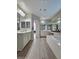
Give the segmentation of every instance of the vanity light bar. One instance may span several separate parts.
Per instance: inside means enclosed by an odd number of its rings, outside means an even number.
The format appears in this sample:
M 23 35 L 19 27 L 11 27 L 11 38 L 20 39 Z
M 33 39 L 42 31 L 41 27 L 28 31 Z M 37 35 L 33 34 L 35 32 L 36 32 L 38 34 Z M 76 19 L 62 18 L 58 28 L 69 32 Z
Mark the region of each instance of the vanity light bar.
M 18 9 L 18 11 L 17 11 L 20 15 L 24 17 L 25 15 L 25 14 L 22 10 Z

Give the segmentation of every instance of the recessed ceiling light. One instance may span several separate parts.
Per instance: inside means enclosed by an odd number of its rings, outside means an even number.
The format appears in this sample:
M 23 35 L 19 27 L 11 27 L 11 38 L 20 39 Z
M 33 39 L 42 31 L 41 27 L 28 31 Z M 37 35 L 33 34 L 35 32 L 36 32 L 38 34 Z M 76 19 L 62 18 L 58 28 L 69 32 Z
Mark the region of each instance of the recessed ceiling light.
M 47 9 L 44 9 L 45 12 Z
M 25 13 L 20 9 L 17 10 L 17 11 L 20 15 L 24 17 L 25 15 Z
M 41 23 L 44 24 L 46 22 L 42 20 Z

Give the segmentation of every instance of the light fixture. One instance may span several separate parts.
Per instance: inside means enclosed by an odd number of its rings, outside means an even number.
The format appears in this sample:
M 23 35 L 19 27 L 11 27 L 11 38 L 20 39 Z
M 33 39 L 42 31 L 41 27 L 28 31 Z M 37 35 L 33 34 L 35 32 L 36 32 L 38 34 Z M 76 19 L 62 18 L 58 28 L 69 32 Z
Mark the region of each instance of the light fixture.
M 44 9 L 45 12 L 47 9 Z
M 17 11 L 20 15 L 24 17 L 25 15 L 25 13 L 20 9 L 17 10 Z
M 46 22 L 43 20 L 40 22 L 43 24 Z

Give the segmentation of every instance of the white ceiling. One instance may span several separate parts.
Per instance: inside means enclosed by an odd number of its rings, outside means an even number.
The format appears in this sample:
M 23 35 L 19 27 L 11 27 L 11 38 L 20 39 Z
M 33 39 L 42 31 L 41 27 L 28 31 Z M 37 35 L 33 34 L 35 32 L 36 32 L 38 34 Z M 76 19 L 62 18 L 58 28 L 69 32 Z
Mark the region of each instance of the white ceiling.
M 61 0 L 18 0 L 18 4 L 19 4 L 22 9 L 23 7 L 23 10 L 27 12 L 28 11 L 30 10 L 31 12 L 35 14 L 40 17 L 43 17 L 48 18 L 52 16 L 58 11 L 61 9 Z M 46 11 L 44 11 L 45 8 Z M 29 10 L 28 10 L 28 9 L 29 9 Z

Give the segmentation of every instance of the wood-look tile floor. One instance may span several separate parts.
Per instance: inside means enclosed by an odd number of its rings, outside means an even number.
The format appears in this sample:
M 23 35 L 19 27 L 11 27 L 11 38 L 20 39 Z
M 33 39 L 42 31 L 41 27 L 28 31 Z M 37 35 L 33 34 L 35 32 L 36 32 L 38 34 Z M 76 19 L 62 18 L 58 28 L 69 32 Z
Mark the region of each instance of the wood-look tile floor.
M 51 50 L 46 42 L 46 39 L 44 38 L 38 38 L 34 39 L 34 40 L 31 47 L 28 52 L 28 54 L 23 58 L 26 59 L 57 59 Z M 22 59 L 22 57 L 17 58 L 20 59 Z
M 18 51 L 17 54 L 17 59 L 25 59 L 25 57 L 27 54 L 32 44 L 33 40 L 30 40 L 27 45 L 26 45 L 22 51 Z

